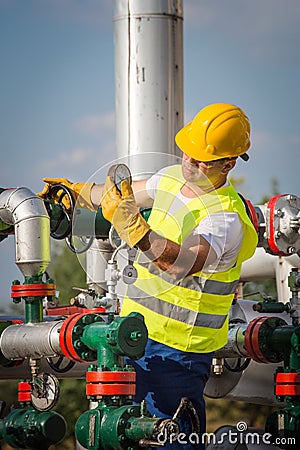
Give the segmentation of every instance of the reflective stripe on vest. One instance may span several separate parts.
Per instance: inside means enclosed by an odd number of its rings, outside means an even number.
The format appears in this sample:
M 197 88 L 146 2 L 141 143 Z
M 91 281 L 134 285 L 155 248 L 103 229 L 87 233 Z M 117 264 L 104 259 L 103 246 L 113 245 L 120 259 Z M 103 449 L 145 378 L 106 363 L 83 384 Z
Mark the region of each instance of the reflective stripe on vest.
M 174 279 L 166 273 L 160 271 L 153 263 L 149 263 L 147 268 L 150 273 L 159 276 L 163 280 L 175 286 L 179 286 L 191 289 L 200 291 L 203 293 L 219 295 L 225 295 L 234 294 L 238 285 L 238 280 L 235 280 L 227 282 L 216 280 L 204 278 L 200 276 L 187 276 L 184 280 L 178 281 Z
M 224 325 L 227 315 L 222 315 L 202 313 L 196 312 L 178 305 L 173 305 L 170 309 L 170 304 L 164 301 L 154 297 L 147 296 L 147 294 L 133 285 L 129 285 L 127 295 L 131 298 L 138 298 L 138 304 L 146 307 L 157 313 L 192 326 L 205 327 L 216 329 L 220 328 Z
M 200 278 L 202 277 L 193 276 L 193 280 L 198 284 L 201 289 L 201 292 L 211 294 L 219 295 L 223 295 L 234 294 L 238 285 L 238 280 L 232 281 L 234 282 L 228 282 L 230 283 L 219 281 L 206 279 Z

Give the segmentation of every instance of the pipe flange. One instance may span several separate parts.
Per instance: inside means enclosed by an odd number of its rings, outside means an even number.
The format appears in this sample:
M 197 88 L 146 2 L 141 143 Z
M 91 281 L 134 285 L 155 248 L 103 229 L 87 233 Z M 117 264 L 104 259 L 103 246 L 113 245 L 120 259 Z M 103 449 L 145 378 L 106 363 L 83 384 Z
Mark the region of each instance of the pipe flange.
M 275 395 L 280 397 L 289 396 L 295 396 L 300 397 L 300 373 L 296 372 L 285 373 L 283 372 L 278 372 L 275 376 Z
M 136 391 L 136 373 L 133 371 L 88 371 L 86 374 L 86 379 L 87 383 L 86 388 L 86 393 L 87 397 L 96 397 L 109 396 L 116 395 L 129 396 L 135 395 Z
M 278 317 L 265 317 L 258 317 L 252 320 L 249 324 L 246 330 L 245 335 L 245 346 L 248 353 L 253 360 L 259 363 L 277 363 L 283 361 L 283 356 L 280 350 L 276 351 L 270 349 L 268 339 L 275 328 L 283 326 L 288 324 L 284 320 Z
M 95 322 L 104 322 L 104 320 L 101 316 L 96 314 L 91 314 L 79 313 L 73 315 L 69 317 L 64 321 L 60 331 L 59 340 L 61 349 L 64 355 L 72 361 L 76 362 L 80 362 L 95 361 L 97 358 L 97 352 L 90 349 L 82 342 L 81 338 L 83 334 L 85 326 Z
M 32 284 L 20 284 L 12 285 L 11 294 L 11 298 L 18 298 L 39 297 L 54 297 L 56 294 L 56 288 L 55 284 L 51 283 L 36 283 Z
M 300 221 L 300 200 L 297 196 L 288 194 L 281 194 L 271 198 L 267 204 L 267 221 L 266 234 L 268 245 L 271 253 L 280 256 L 287 256 L 300 252 L 300 239 L 299 235 Z

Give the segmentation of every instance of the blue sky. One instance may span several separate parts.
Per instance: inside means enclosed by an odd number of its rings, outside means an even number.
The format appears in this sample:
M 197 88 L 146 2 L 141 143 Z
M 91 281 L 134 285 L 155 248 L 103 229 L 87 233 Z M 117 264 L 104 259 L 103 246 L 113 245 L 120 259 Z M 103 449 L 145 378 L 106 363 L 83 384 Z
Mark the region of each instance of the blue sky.
M 1 149 L 0 186 L 7 187 L 26 186 L 38 193 L 43 185 L 42 178 L 46 176 L 63 176 L 75 181 L 89 179 L 95 167 L 109 162 L 115 154 L 114 129 L 113 0 L 0 0 L 0 143 Z M 277 178 L 281 193 L 300 194 L 298 179 L 300 144 L 300 55 L 300 1 L 294 0 L 183 0 L 184 16 L 184 97 L 185 121 L 190 120 L 195 113 L 208 103 L 223 101 L 238 104 L 249 114 L 252 127 L 252 140 L 251 157 L 249 163 L 239 162 L 234 174 L 238 177 L 244 177 L 243 193 L 256 204 L 270 190 L 271 180 Z M 0 254 L 1 266 L 0 284 L 2 293 L 9 292 L 12 271 L 20 278 L 19 270 L 7 267 L 13 264 L 13 238 L 1 242 Z M 3 270 L 4 260 L 7 270 Z

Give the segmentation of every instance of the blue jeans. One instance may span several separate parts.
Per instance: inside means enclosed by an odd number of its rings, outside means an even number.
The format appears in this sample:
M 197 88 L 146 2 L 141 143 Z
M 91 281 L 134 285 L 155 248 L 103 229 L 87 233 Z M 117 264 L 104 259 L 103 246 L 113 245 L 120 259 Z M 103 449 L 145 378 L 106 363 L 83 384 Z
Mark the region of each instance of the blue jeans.
M 193 405 L 196 410 L 199 417 L 201 434 L 205 432 L 206 427 L 205 408 L 205 402 L 203 396 L 204 387 L 209 377 L 212 357 L 212 353 L 200 354 L 180 351 L 149 339 L 146 347 L 145 354 L 142 358 L 137 361 L 128 360 L 128 363 L 134 366 L 137 376 L 137 389 L 134 401 L 138 403 L 145 399 L 147 404 L 148 410 L 152 416 L 171 418 L 179 405 L 180 401 L 182 397 L 187 397 L 192 401 Z M 164 448 L 172 450 L 199 450 L 205 449 L 200 435 L 197 440 L 196 436 L 191 434 L 192 430 L 189 416 L 185 413 L 179 421 L 180 433 L 185 433 L 185 436 L 178 442 L 171 443 L 166 443 Z

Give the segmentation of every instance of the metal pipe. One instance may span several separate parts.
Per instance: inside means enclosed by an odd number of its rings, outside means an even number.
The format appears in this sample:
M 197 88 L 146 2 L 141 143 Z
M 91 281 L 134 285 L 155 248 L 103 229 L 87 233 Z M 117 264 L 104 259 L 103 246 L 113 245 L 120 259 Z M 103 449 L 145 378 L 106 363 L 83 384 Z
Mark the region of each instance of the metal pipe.
M 59 332 L 63 322 L 63 320 L 55 322 L 43 322 L 38 324 L 30 325 L 20 324 L 22 325 L 12 325 L 8 327 L 2 332 L 0 340 L 0 347 L 1 351 L 6 358 L 10 360 L 29 358 L 34 358 L 51 357 L 59 355 L 63 355 L 59 342 Z
M 278 405 L 278 401 L 274 395 L 274 373 L 278 367 L 278 363 L 261 364 L 251 360 L 247 369 L 242 372 L 233 373 L 225 369 L 221 375 L 216 375 L 212 373 L 205 388 L 205 395 L 212 398 L 224 398 L 248 402 L 250 398 L 252 403 L 271 405 Z M 233 313 L 230 318 L 230 329 L 228 341 L 225 346 L 215 352 L 215 356 L 219 358 L 235 358 L 229 363 L 233 363 L 237 357 L 243 358 L 247 357 L 247 351 L 244 345 L 244 334 L 245 328 L 253 319 L 257 318 L 257 312 L 253 310 L 253 305 L 257 303 L 249 300 L 239 300 Z M 286 313 L 275 314 L 289 324 L 291 320 Z M 266 313 L 262 316 L 273 317 L 274 314 Z
M 24 277 L 30 277 L 36 275 L 42 275 L 45 271 L 50 261 L 50 220 L 45 207 L 43 200 L 37 196 L 30 190 L 24 187 L 3 191 L 0 195 L 0 220 L 10 225 L 14 225 L 15 231 L 15 255 L 16 263 Z
M 70 378 L 75 379 L 84 379 L 87 371 L 91 363 L 89 362 L 83 363 L 77 362 L 74 366 L 69 368 L 66 372 L 59 372 L 49 365 L 48 358 L 42 358 L 40 361 L 40 373 L 48 373 L 54 375 L 60 379 L 66 379 Z M 27 379 L 31 377 L 30 368 L 26 361 L 22 364 L 11 367 L 4 367 L 0 366 L 0 380 L 14 380 Z M 70 360 L 64 357 L 61 362 L 60 367 L 65 367 L 69 364 Z M 51 361 L 55 364 L 63 356 L 53 357 L 55 358 Z
M 107 284 L 105 277 L 105 271 L 107 268 L 107 264 L 110 259 L 112 254 L 114 250 L 108 240 L 106 241 L 98 239 L 94 239 L 93 243 L 86 253 L 86 267 L 87 283 L 90 288 L 95 290 L 98 295 L 104 295 L 108 291 Z
M 164 166 L 175 163 L 177 152 L 173 138 L 183 122 L 183 23 L 182 0 L 117 0 L 115 4 L 114 27 L 115 56 L 116 142 L 117 154 L 119 158 L 125 158 L 124 162 L 129 165 L 135 178 L 149 176 Z

